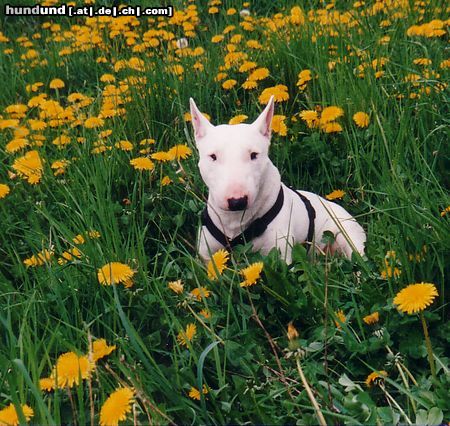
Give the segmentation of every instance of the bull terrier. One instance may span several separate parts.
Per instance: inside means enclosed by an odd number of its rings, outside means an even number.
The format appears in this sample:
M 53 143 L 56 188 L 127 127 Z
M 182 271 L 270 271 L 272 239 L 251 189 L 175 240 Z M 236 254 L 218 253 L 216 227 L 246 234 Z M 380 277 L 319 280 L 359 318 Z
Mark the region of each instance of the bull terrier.
M 254 251 L 259 251 L 265 255 L 274 247 L 278 248 L 287 264 L 291 263 L 291 250 L 294 243 L 304 243 L 308 251 L 339 253 L 351 258 L 353 250 L 363 256 L 365 247 L 366 235 L 363 229 L 351 215 L 342 207 L 311 192 L 295 190 L 282 183 L 279 171 L 271 161 L 268 155 L 271 136 L 271 123 L 274 112 L 274 101 L 273 96 L 263 111 L 252 124 L 222 125 L 215 126 L 208 121 L 199 110 L 191 97 L 190 108 L 195 140 L 199 155 L 198 165 L 202 178 L 209 190 L 207 205 L 202 215 L 202 226 L 199 233 L 198 250 L 202 259 L 206 261 L 219 249 L 231 250 L 235 245 L 251 241 Z M 331 231 L 335 237 L 332 244 L 324 242 L 322 237 L 325 231 Z

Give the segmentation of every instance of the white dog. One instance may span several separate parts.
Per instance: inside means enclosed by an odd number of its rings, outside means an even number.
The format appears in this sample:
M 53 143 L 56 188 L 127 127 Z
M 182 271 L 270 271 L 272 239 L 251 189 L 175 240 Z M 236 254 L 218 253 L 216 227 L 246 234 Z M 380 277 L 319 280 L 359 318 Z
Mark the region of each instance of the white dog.
M 287 263 L 291 263 L 291 248 L 294 243 L 305 243 L 308 247 L 320 252 L 329 250 L 333 253 L 338 252 L 350 258 L 354 250 L 363 256 L 366 237 L 364 230 L 344 208 L 317 195 L 306 191 L 295 191 L 282 183 L 279 172 L 268 157 L 271 133 L 271 123 L 274 111 L 273 96 L 264 110 L 253 124 L 223 125 L 213 126 L 200 112 L 191 97 L 190 106 L 196 144 L 199 152 L 199 167 L 201 175 L 209 190 L 208 202 L 202 216 L 202 226 L 199 237 L 199 254 L 206 261 L 218 250 L 222 248 L 230 249 L 237 244 L 252 241 L 253 250 L 267 254 L 273 247 L 277 247 Z M 324 231 L 330 231 L 336 236 L 331 247 L 322 241 Z

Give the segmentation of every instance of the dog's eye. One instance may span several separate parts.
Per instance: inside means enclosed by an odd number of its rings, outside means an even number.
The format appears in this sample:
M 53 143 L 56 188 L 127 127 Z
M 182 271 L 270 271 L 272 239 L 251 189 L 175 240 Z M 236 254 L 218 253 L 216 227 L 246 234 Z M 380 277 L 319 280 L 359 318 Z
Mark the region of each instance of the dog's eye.
M 209 155 L 212 160 L 212 161 L 216 161 L 217 160 L 217 156 L 214 154 L 210 154 L 212 155 Z
M 258 153 L 254 152 L 253 151 L 250 155 L 251 160 L 256 160 L 258 155 Z

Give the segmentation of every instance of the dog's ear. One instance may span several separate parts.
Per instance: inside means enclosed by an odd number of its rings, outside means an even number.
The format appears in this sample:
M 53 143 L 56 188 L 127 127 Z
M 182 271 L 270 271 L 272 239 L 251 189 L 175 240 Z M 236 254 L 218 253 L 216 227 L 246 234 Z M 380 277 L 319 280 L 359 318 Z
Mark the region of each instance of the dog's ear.
M 271 124 L 274 113 L 274 96 L 271 97 L 267 105 L 263 111 L 259 116 L 253 123 L 252 126 L 255 126 L 260 132 L 264 137 L 270 138 L 271 132 Z
M 199 139 L 205 136 L 205 135 L 210 128 L 214 127 L 199 110 L 192 98 L 190 98 L 190 107 L 191 117 L 192 123 L 194 130 L 195 139 Z

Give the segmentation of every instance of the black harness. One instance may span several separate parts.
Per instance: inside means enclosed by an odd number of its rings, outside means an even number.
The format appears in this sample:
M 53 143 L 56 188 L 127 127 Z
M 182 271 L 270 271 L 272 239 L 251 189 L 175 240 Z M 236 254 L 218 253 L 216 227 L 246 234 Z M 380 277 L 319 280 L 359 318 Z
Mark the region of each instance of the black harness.
M 262 235 L 266 231 L 267 227 L 279 213 L 284 203 L 284 194 L 282 186 L 281 186 L 276 200 L 273 206 L 262 216 L 256 219 L 239 235 L 232 239 L 228 238 L 214 223 L 209 215 L 207 207 L 203 210 L 201 217 L 202 223 L 216 240 L 229 251 L 237 245 L 242 244 Z M 308 252 L 311 245 L 312 245 L 314 234 L 316 213 L 309 200 L 303 195 L 291 188 L 290 189 L 298 195 L 304 204 L 308 214 L 309 222 L 307 238 L 305 242 L 307 245 L 307 250 Z

